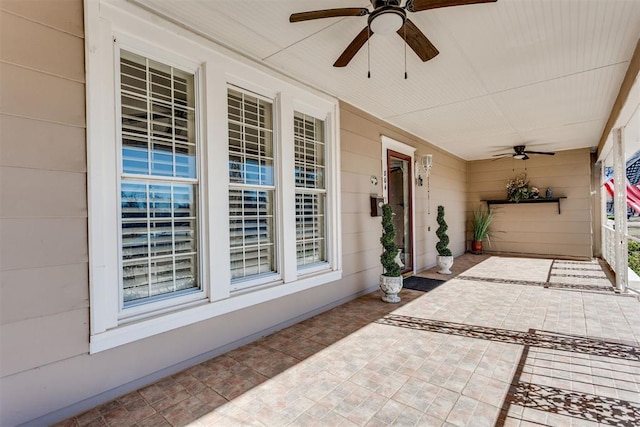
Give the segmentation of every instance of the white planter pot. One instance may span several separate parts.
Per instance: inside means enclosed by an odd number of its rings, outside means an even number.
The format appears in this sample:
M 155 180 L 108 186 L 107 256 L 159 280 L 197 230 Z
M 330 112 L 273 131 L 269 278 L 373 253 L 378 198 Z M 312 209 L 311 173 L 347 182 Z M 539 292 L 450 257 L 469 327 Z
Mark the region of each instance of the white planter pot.
M 384 294 L 382 300 L 389 303 L 397 303 L 401 301 L 400 297 L 398 295 L 402 288 L 403 282 L 403 276 L 393 277 L 382 275 L 380 277 L 380 288 Z
M 437 264 L 439 268 L 438 273 L 449 275 L 447 274 L 452 274 L 450 270 L 450 269 L 453 264 L 453 256 L 437 256 L 436 259 Z

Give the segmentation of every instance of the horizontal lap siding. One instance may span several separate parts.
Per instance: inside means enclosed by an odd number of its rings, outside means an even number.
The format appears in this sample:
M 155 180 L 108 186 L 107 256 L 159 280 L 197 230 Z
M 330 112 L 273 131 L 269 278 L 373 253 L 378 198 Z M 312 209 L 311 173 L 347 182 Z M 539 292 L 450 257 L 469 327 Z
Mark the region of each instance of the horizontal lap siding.
M 88 320 L 87 227 L 85 132 L 84 40 L 82 34 L 82 1 L 21 1 L 3 0 L 1 4 L 0 57 L 1 90 L 0 121 L 1 126 L 0 177 L 2 188 L 0 198 L 1 244 L 0 276 L 2 280 L 2 310 L 0 336 L 2 343 L 0 372 L 3 377 L 88 352 Z
M 81 0 L 38 1 L 0 0 L 0 7 L 0 135 L 0 333 L 0 393 L 3 397 L 0 409 L 0 425 L 11 425 L 15 419 L 29 419 L 29 411 L 14 403 L 14 397 L 38 405 L 31 397 L 51 384 L 41 384 L 35 388 L 24 387 L 22 380 L 43 367 L 88 353 L 89 341 L 86 165 L 83 13 Z
M 0 141 L 2 141 L 0 163 L 2 165 L 49 171 L 62 171 L 80 173 L 86 173 L 85 136 L 85 127 L 76 127 L 63 124 L 34 120 L 30 118 L 5 115 L 0 114 Z
M 546 256 L 557 256 L 587 258 L 593 255 L 591 226 L 592 228 L 591 207 L 595 196 L 591 196 L 591 164 L 590 153 L 588 149 L 557 152 L 555 156 L 532 155 L 528 161 L 514 160 L 509 158 L 494 161 L 488 160 L 470 162 L 468 166 L 468 217 L 474 208 L 483 204 L 480 200 L 493 199 L 506 199 L 506 182 L 518 174 L 526 171 L 531 186 L 537 186 L 543 195 L 548 187 L 552 188 L 554 197 L 568 197 L 560 201 L 561 215 L 556 204 L 521 204 L 491 205 L 497 216 L 492 226 L 493 234 L 490 243 L 484 245 L 486 250 L 498 253 L 513 253 Z M 471 240 L 470 230 L 467 239 Z

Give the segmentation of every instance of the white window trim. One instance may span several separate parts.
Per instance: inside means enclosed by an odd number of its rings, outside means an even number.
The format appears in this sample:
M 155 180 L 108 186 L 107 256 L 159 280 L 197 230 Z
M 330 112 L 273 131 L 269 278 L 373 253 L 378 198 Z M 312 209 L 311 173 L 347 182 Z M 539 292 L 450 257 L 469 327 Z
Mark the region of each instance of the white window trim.
M 85 24 L 87 115 L 87 143 L 88 181 L 91 353 L 102 351 L 160 333 L 338 280 L 342 277 L 339 168 L 339 105 L 336 99 L 303 87 L 294 81 L 170 23 L 161 21 L 154 15 L 123 0 L 84 0 Z M 139 52 L 173 66 L 164 57 L 199 65 L 203 96 L 199 106 L 202 118 L 199 160 L 208 166 L 200 170 L 200 223 L 206 234 L 201 234 L 200 261 L 203 286 L 211 282 L 205 298 L 176 307 L 167 307 L 164 313 L 154 312 L 154 316 L 123 324 L 119 316 L 119 225 L 118 208 L 119 192 L 116 120 L 114 34 L 127 41 L 127 46 L 140 39 Z M 295 244 L 295 229 L 290 220 L 295 214 L 295 197 L 283 194 L 278 200 L 281 255 L 281 280 L 247 290 L 232 292 L 230 287 L 228 209 L 219 209 L 215 202 L 223 199 L 228 204 L 228 144 L 226 100 L 228 83 L 274 98 L 281 141 L 293 141 L 293 107 L 304 104 L 326 118 L 327 130 L 327 201 L 327 245 L 329 268 L 300 276 L 296 267 Z M 276 142 L 282 159 L 287 159 L 278 172 L 277 179 L 293 183 L 293 144 Z M 215 282 L 209 278 L 215 270 Z
M 279 145 L 281 122 L 277 108 L 278 95 L 267 88 L 261 88 L 249 82 L 244 82 L 236 78 L 230 77 L 228 88 L 255 97 L 259 100 L 270 102 L 272 106 L 273 123 L 272 136 L 273 140 L 274 182 L 272 186 L 257 186 L 246 184 L 231 184 L 227 174 L 227 180 L 229 187 L 242 188 L 260 188 L 273 190 L 274 198 L 274 213 L 275 217 L 274 228 L 274 244 L 276 260 L 275 271 L 249 276 L 231 281 L 230 288 L 231 293 L 268 285 L 274 285 L 283 283 L 282 272 L 283 265 L 282 236 L 282 231 L 284 224 L 279 219 L 282 213 L 278 200 L 283 196 L 279 183 L 284 182 L 278 172 L 280 168 L 279 159 L 281 151 Z M 229 122 L 227 117 L 225 123 Z M 227 139 L 227 150 L 228 148 L 228 137 Z
M 180 306 L 187 306 L 206 298 L 208 294 L 208 270 L 203 267 L 202 251 L 209 245 L 203 238 L 206 234 L 206 229 L 202 220 L 206 214 L 205 206 L 200 202 L 206 189 L 202 179 L 202 173 L 207 169 L 203 166 L 202 155 L 202 139 L 204 135 L 201 128 L 203 115 L 201 109 L 203 98 L 202 89 L 203 85 L 202 70 L 197 63 L 187 62 L 177 57 L 157 55 L 153 48 L 137 40 L 116 32 L 113 45 L 114 51 L 114 86 L 116 138 L 117 184 L 117 218 L 121 218 L 121 181 L 124 175 L 122 171 L 122 133 L 120 87 L 120 51 L 125 50 L 190 73 L 194 75 L 194 89 L 196 97 L 196 115 L 195 119 L 196 141 L 196 156 L 197 166 L 196 178 L 191 180 L 198 185 L 197 203 L 198 219 L 198 279 L 201 286 L 200 290 L 192 291 L 180 296 L 167 296 L 152 302 L 145 302 L 128 307 L 124 307 L 122 286 L 118 290 L 119 313 L 118 317 L 121 322 L 136 321 L 151 312 L 158 314 L 168 310 L 174 310 Z M 123 279 L 122 260 L 119 256 L 118 278 L 121 284 Z M 122 248 L 122 232 L 117 232 L 118 248 Z M 145 176 L 133 175 L 131 178 L 145 180 Z
M 331 147 L 329 140 L 330 125 L 328 123 L 329 118 L 326 113 L 312 106 L 296 100 L 293 104 L 293 111 L 301 113 L 322 120 L 324 123 L 326 136 L 324 141 L 325 147 L 325 170 L 329 170 L 329 159 L 333 157 L 328 154 Z M 330 244 L 331 235 L 329 225 L 325 222 L 325 233 L 326 255 L 327 261 L 324 261 L 296 267 L 298 277 L 302 277 L 320 272 L 331 268 L 330 260 L 332 259 L 331 254 L 333 249 Z M 325 188 L 321 191 L 325 196 L 325 220 L 328 220 L 329 206 L 329 199 L 332 194 L 328 191 L 330 176 L 332 174 L 326 174 Z M 312 193 L 315 189 L 304 189 Z M 295 213 L 292 217 L 295 224 Z M 294 193 L 293 197 L 295 198 L 295 183 L 294 186 Z M 294 158 L 293 152 L 290 158 Z M 294 233 L 294 244 L 295 242 L 295 231 Z M 292 175 L 296 171 L 292 170 Z M 291 119 L 293 122 L 293 115 Z

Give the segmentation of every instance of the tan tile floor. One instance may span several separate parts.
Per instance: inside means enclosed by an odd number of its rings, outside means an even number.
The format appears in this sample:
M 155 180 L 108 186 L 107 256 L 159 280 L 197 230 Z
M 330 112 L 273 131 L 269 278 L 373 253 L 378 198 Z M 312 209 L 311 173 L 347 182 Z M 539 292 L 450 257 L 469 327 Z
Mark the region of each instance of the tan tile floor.
M 375 292 L 160 381 L 58 424 L 66 426 L 93 426 L 116 425 L 161 426 L 169 425 L 218 426 L 252 425 L 259 426 L 541 426 L 640 425 L 640 304 L 635 297 L 613 294 L 610 282 L 597 261 L 584 262 L 466 255 L 457 259 L 450 281 L 428 293 L 403 289 L 401 305 L 383 304 Z M 420 275 L 442 278 L 431 270 Z

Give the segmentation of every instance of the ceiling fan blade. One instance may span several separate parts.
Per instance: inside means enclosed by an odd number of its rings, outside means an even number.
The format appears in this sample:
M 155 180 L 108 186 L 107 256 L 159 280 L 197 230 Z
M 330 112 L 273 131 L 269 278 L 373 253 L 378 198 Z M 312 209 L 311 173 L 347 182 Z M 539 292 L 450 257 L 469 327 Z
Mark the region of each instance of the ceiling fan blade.
M 555 155 L 555 153 L 553 152 L 542 152 L 526 150 L 527 151 L 524 151 L 525 154 L 529 154 L 546 155 Z
M 367 8 L 353 7 L 355 8 L 341 8 L 312 11 L 291 14 L 290 19 L 289 19 L 291 23 L 324 18 L 352 16 L 363 16 L 370 13 Z
M 367 26 L 357 35 L 332 66 L 337 67 L 345 67 L 367 41 L 369 37 L 369 33 L 373 34 Z
M 415 12 L 432 9 L 453 6 L 457 6 L 473 4 L 495 2 L 498 0 L 408 0 L 406 7 L 406 11 Z
M 514 154 L 512 153 L 503 153 L 501 154 L 494 154 L 493 157 L 506 157 L 511 156 Z
M 425 62 L 433 58 L 440 53 L 437 49 L 421 31 L 410 19 L 406 19 L 404 25 L 397 32 L 401 37 L 405 38 L 405 30 L 406 32 L 406 42 L 424 63 Z

